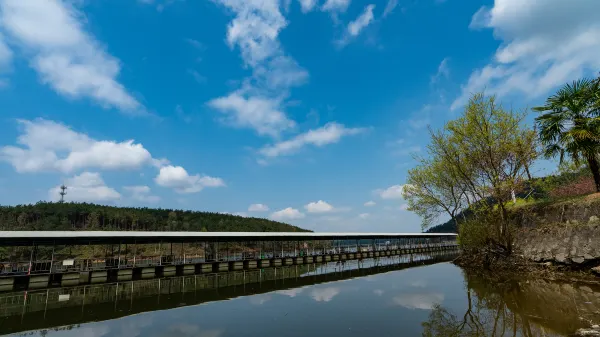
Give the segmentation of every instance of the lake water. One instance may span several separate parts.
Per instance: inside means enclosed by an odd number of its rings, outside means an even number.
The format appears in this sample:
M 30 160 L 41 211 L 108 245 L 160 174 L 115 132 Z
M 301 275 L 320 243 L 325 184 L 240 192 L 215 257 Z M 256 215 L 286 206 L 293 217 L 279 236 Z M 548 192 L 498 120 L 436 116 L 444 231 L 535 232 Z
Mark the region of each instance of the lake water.
M 40 291 L 25 293 L 0 294 L 0 335 L 20 336 L 85 337 L 230 337 L 361 336 L 565 336 L 584 326 L 586 320 L 598 321 L 600 317 L 600 289 L 584 285 L 562 284 L 540 281 L 513 282 L 499 285 L 465 273 L 459 268 L 447 262 L 448 256 L 431 260 L 426 256 L 317 265 L 296 266 L 205 276 L 192 276 Z

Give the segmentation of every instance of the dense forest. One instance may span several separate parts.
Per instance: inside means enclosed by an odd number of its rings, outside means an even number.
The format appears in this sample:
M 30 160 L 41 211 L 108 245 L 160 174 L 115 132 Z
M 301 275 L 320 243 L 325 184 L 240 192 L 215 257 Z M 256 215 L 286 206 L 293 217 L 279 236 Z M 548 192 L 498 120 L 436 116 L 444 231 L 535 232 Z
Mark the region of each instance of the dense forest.
M 87 203 L 61 203 L 39 202 L 35 204 L 11 206 L 0 206 L 0 230 L 120 230 L 143 231 L 204 231 L 215 232 L 219 231 L 280 232 L 308 232 L 308 231 L 292 225 L 260 218 L 243 217 L 219 213 L 177 210 L 170 209 L 132 208 L 106 206 Z

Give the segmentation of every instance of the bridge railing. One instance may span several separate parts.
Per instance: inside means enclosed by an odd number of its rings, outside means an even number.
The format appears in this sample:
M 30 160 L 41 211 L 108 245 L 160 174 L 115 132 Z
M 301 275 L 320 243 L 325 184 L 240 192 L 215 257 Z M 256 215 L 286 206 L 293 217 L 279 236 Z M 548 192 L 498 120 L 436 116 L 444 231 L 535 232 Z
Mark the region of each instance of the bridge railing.
M 184 244 L 158 244 L 158 248 L 146 249 L 157 254 L 151 255 L 138 254 L 135 245 L 116 248 L 103 246 L 95 249 L 91 246 L 90 251 L 104 251 L 107 255 L 103 257 L 89 258 L 65 256 L 52 247 L 50 259 L 36 255 L 38 251 L 37 247 L 30 252 L 30 261 L 16 260 L 0 261 L 0 276 L 52 273 L 61 273 L 129 268 L 220 262 L 311 256 L 320 256 L 328 254 L 340 254 L 394 250 L 400 250 L 402 254 L 415 249 L 443 249 L 447 247 L 453 247 L 457 245 L 455 238 L 433 237 L 425 238 L 350 240 L 272 241 L 220 242 L 203 242 L 184 246 Z

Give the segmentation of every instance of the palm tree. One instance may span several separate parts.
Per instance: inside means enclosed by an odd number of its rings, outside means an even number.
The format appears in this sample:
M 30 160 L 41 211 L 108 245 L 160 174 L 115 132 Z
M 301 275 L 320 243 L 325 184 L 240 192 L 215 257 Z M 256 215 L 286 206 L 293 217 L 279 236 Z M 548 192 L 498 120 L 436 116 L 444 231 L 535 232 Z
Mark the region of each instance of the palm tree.
M 547 158 L 559 156 L 562 164 L 565 155 L 570 156 L 575 163 L 580 163 L 583 159 L 587 164 L 593 175 L 597 192 L 600 192 L 600 167 L 598 156 L 600 149 L 600 106 L 599 101 L 600 81 L 596 80 L 583 79 L 565 85 L 555 94 L 547 99 L 545 105 L 533 108 L 532 110 L 545 113 L 536 118 L 536 126 L 539 131 L 539 137 L 543 147 L 544 153 Z

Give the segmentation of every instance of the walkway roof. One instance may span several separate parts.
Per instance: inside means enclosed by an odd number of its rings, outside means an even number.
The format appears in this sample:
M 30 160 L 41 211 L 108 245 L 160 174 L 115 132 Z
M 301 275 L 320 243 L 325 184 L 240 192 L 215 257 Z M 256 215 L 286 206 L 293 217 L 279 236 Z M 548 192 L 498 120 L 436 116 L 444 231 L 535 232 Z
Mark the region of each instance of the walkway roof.
M 232 241 L 268 241 L 319 240 L 371 239 L 423 238 L 440 237 L 453 238 L 458 235 L 451 233 L 338 233 L 292 232 L 153 232 L 131 231 L 0 231 L 0 246 L 54 245 L 69 245 L 134 243 L 185 242 L 217 241 L 221 242 Z

